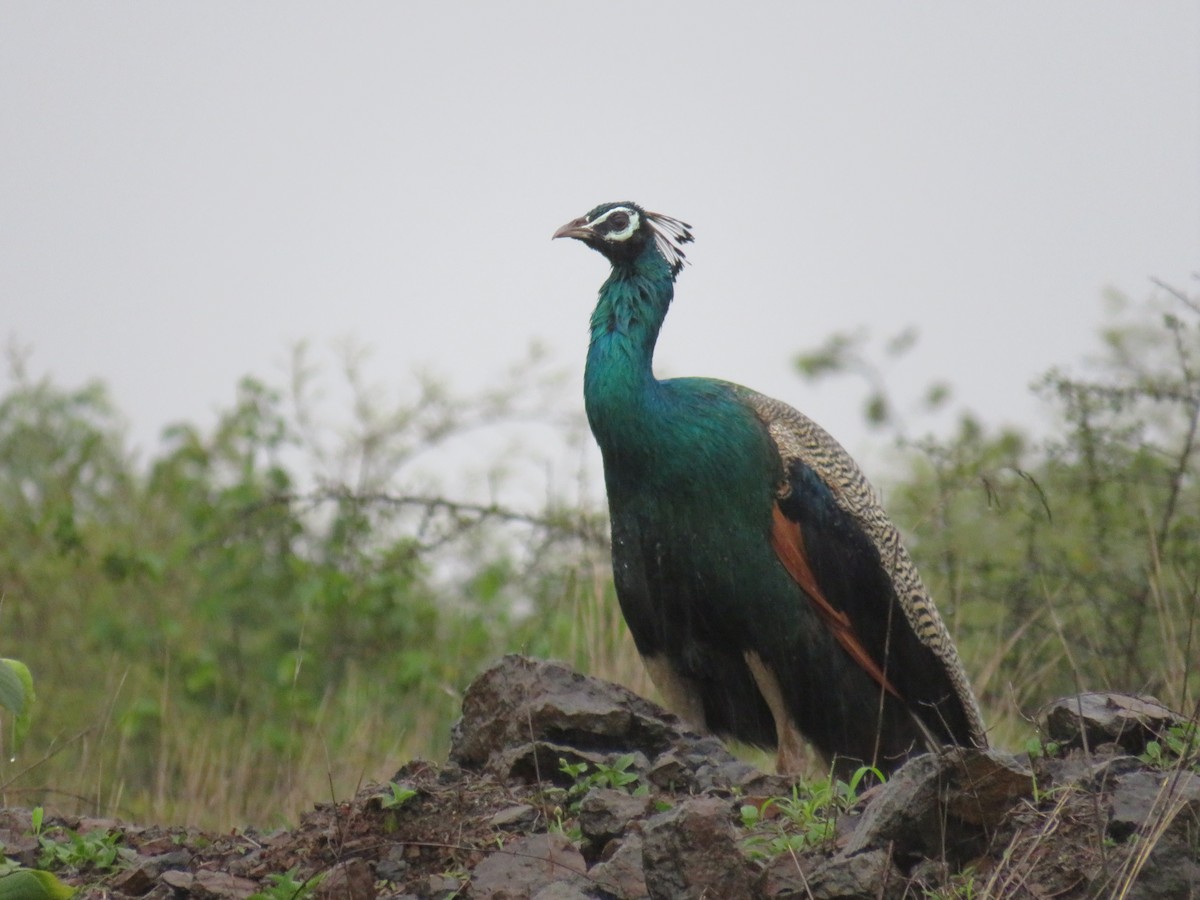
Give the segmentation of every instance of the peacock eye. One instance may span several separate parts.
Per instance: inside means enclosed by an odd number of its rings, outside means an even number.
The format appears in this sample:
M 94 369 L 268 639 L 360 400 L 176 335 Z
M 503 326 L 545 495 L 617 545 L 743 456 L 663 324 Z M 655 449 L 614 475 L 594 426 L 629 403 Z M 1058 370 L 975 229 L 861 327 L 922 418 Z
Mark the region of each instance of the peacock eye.
M 622 207 L 615 207 L 610 209 L 596 219 L 593 224 L 595 232 L 608 242 L 612 244 L 620 243 L 628 240 L 637 232 L 640 222 L 638 211 Z

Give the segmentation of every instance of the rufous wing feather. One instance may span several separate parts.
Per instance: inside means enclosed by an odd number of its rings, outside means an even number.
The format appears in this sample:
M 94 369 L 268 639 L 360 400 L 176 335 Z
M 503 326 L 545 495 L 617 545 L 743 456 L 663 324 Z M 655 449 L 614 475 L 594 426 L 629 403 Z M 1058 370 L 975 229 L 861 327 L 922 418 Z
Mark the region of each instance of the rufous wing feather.
M 815 609 L 838 642 L 855 662 L 880 686 L 898 699 L 902 699 L 877 662 L 859 640 L 852 623 L 843 611 L 836 609 L 828 600 L 820 587 L 808 561 L 800 525 L 787 518 L 778 505 L 774 505 L 771 540 L 774 551 L 785 568 L 812 602 Z

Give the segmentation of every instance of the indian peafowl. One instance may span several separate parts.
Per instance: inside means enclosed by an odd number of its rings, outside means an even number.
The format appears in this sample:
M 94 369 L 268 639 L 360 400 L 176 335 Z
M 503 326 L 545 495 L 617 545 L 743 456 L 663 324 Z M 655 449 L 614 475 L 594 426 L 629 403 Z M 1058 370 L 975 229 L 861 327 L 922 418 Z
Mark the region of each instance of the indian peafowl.
M 593 313 L 584 382 L 587 418 L 602 453 L 611 520 L 614 576 L 620 606 L 648 671 L 671 707 L 700 729 L 777 750 L 779 771 L 796 772 L 806 737 L 842 776 L 865 764 L 889 772 L 914 753 L 945 744 L 987 746 L 982 717 L 954 645 L 898 535 L 859 468 L 838 443 L 811 420 L 787 405 L 738 385 L 708 378 L 655 379 L 652 355 L 684 261 L 683 245 L 693 239 L 689 224 L 627 202 L 603 204 L 560 228 L 553 236 L 575 238 L 604 255 L 613 266 Z

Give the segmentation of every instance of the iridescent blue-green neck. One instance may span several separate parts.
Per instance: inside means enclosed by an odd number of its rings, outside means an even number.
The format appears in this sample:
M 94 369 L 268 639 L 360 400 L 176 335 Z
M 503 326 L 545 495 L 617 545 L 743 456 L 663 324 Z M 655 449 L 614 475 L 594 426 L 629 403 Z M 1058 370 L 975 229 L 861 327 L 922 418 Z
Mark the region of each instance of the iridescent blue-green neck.
M 600 290 L 597 305 L 591 317 L 591 337 L 584 376 L 585 404 L 590 424 L 603 450 L 609 441 L 618 439 L 635 424 L 658 385 L 653 375 L 652 362 L 654 347 L 673 295 L 674 278 L 667 263 L 651 242 L 633 262 L 616 264 Z

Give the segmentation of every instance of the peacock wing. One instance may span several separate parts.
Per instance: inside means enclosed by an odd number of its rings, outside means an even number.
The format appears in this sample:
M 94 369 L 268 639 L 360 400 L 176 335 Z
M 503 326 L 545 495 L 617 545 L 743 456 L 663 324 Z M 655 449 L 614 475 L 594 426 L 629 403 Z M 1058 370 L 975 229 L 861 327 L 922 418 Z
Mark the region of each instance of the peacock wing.
M 952 640 L 899 536 L 868 481 L 846 451 L 816 423 L 786 404 L 741 387 L 737 390 L 765 425 L 778 452 L 784 476 L 778 488 L 772 523 L 772 544 L 776 554 L 848 655 L 887 693 L 904 702 L 935 735 L 946 742 L 987 746 L 982 716 Z

